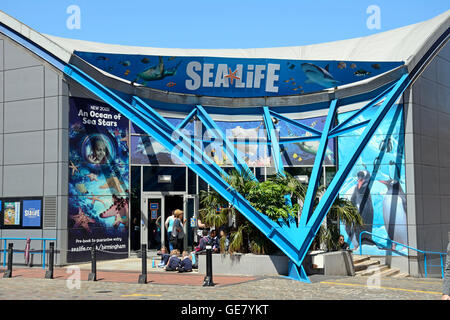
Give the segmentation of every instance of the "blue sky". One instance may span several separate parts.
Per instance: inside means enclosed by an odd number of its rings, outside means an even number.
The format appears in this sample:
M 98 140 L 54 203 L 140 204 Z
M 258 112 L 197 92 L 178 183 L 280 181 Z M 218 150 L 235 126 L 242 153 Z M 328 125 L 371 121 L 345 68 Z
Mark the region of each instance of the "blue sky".
M 40 32 L 63 37 L 116 44 L 176 48 L 254 48 L 304 45 L 345 39 L 364 36 L 427 20 L 450 9 L 450 2 L 446 0 L 314 0 L 189 0 L 154 1 L 150 0 L 109 1 L 105 0 L 1 0 L 0 9 Z M 71 15 L 65 12 L 70 5 L 77 5 L 80 9 L 80 29 L 68 29 L 65 23 Z M 369 29 L 366 24 L 371 15 L 366 12 L 370 5 L 377 5 L 380 10 L 381 29 Z

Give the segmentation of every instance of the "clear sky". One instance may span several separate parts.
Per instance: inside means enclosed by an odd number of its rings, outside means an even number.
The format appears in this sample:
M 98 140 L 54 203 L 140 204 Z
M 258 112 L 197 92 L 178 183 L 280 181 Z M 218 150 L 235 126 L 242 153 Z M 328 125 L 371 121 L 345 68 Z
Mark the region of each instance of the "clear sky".
M 175 48 L 254 48 L 304 45 L 345 39 L 364 36 L 427 20 L 450 9 L 450 0 L 263 0 L 168 0 L 164 1 L 138 0 L 0 0 L 0 9 L 10 15 L 40 32 L 63 37 L 115 44 Z M 77 5 L 81 13 L 75 17 L 73 11 L 66 13 L 70 5 Z M 372 10 L 366 11 L 372 6 L 379 8 L 379 14 Z M 79 20 L 79 29 L 74 27 Z

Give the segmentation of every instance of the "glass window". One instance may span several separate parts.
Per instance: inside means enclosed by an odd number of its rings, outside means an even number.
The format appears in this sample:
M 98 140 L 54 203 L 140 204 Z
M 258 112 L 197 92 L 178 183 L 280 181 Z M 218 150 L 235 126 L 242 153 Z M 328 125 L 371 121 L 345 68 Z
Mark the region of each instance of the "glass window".
M 186 167 L 173 167 L 151 166 L 143 166 L 143 191 L 186 191 Z

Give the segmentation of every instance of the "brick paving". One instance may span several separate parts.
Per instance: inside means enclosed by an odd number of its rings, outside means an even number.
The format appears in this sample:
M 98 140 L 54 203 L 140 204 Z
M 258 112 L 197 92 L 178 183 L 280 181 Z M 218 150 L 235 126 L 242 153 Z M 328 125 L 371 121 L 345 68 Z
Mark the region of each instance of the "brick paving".
M 159 271 L 153 271 L 147 273 L 147 282 L 153 284 L 181 285 L 198 286 L 202 286 L 203 284 L 204 275 L 196 273 L 184 273 Z M 140 272 L 132 271 L 122 271 L 100 270 L 97 273 L 97 281 L 106 282 L 137 283 Z M 19 268 L 13 270 L 12 278 L 16 278 L 43 279 L 45 276 L 45 270 L 38 268 Z M 213 276 L 213 281 L 215 285 L 220 286 L 241 283 L 254 280 L 257 278 L 255 277 L 239 276 L 219 276 Z M 72 272 L 68 273 L 67 268 L 54 268 L 54 280 L 66 280 L 72 276 Z M 80 281 L 87 281 L 90 271 L 81 269 L 80 272 Z

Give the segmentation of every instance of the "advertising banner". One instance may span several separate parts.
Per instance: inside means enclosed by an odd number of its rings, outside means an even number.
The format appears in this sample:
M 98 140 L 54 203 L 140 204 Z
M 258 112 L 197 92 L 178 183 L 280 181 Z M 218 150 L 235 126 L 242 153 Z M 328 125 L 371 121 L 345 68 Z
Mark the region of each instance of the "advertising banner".
M 329 60 L 293 60 L 249 58 L 195 57 L 171 56 L 155 56 L 131 54 L 117 54 L 86 52 L 75 51 L 77 55 L 89 63 L 113 75 L 137 84 L 165 91 L 189 94 L 228 97 L 255 97 L 305 94 L 347 84 L 379 75 L 403 64 L 402 62 L 339 61 Z
M 23 200 L 22 225 L 25 227 L 40 227 L 41 225 L 41 215 L 42 201 L 40 200 Z
M 20 226 L 20 203 L 21 202 L 18 201 L 14 202 L 4 202 L 4 220 L 3 222 L 5 226 Z
M 128 120 L 110 106 L 101 102 L 88 99 L 70 97 L 69 126 L 69 184 L 68 219 L 69 237 L 67 262 L 88 261 L 90 258 L 90 250 L 93 245 L 99 250 L 97 255 L 99 259 L 125 258 L 128 251 L 128 227 L 129 213 L 128 209 L 129 197 Z

